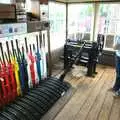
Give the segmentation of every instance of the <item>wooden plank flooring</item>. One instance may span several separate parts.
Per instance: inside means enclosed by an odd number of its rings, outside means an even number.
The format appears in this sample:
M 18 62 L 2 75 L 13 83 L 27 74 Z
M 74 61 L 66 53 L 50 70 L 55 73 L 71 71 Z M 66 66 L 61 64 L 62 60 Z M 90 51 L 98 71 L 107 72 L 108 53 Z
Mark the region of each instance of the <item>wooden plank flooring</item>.
M 77 88 L 76 89 L 76 91 L 72 97 L 63 108 L 59 113 L 54 119 L 55 120 L 120 120 L 120 99 L 116 99 L 113 97 L 113 93 L 108 91 L 108 90 L 114 83 L 115 76 L 115 72 L 114 68 L 107 66 L 98 65 L 97 68 L 97 70 L 98 74 L 93 78 L 94 77 L 90 77 L 82 76 L 80 71 L 75 71 L 74 76 L 73 74 L 74 70 L 67 75 L 65 79 L 67 81 L 71 83 L 73 87 Z M 58 74 L 60 74 L 61 73 L 59 69 L 59 71 Z M 57 73 L 56 69 L 55 72 Z M 60 75 L 55 74 L 58 76 Z

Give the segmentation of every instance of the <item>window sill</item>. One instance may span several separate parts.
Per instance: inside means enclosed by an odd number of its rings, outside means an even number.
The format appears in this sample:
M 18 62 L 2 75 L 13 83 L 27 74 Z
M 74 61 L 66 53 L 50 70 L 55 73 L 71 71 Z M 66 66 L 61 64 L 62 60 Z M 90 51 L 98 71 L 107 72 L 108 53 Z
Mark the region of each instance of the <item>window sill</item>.
M 115 52 L 116 51 L 112 48 L 105 48 L 102 50 L 107 51 Z
M 107 48 L 103 49 L 103 55 L 112 56 L 114 56 L 115 52 L 115 50 L 111 49 L 105 49 Z

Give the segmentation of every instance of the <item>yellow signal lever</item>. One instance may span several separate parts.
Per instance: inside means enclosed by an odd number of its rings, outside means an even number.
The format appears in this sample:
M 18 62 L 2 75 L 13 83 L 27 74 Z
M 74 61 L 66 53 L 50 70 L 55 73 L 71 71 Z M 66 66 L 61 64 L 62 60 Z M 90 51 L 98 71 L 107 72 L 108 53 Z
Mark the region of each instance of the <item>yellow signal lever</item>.
M 12 62 L 12 63 L 14 66 L 15 77 L 17 86 L 17 92 L 18 96 L 22 95 L 21 86 L 19 76 L 19 67 L 18 63 L 16 59 L 17 58 L 12 56 L 11 58 Z

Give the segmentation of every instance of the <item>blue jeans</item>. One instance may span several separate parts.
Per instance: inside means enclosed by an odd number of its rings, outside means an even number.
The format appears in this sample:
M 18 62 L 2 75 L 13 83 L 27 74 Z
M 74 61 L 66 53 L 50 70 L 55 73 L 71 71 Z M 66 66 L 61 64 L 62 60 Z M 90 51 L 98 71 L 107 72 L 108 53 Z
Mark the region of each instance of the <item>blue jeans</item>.
M 120 57 L 116 56 L 115 60 L 116 62 L 116 79 L 115 83 L 113 87 L 114 90 L 116 91 L 120 89 Z

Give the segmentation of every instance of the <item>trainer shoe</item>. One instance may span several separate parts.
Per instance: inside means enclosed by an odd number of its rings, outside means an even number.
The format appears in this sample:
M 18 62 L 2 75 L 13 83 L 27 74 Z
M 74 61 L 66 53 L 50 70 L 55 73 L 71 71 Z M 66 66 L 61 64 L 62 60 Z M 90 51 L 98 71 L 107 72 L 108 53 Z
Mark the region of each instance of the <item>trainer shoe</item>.
M 117 90 L 113 96 L 115 98 L 120 98 L 120 90 L 118 90 L 118 92 Z

